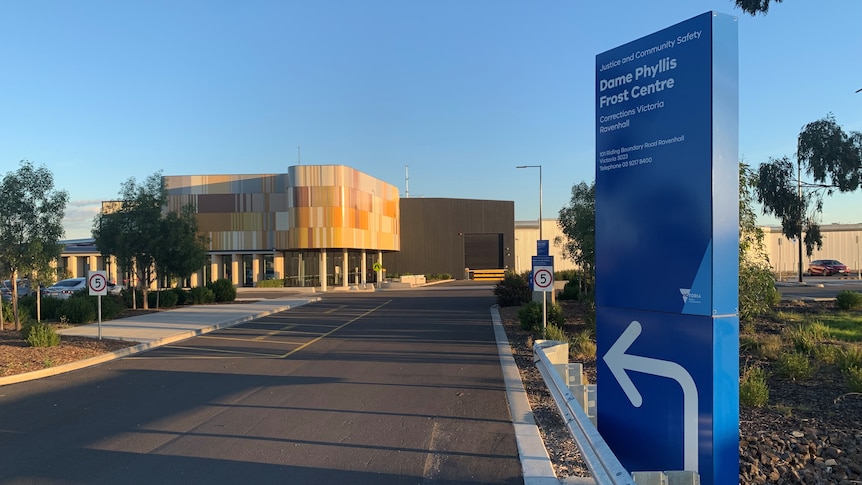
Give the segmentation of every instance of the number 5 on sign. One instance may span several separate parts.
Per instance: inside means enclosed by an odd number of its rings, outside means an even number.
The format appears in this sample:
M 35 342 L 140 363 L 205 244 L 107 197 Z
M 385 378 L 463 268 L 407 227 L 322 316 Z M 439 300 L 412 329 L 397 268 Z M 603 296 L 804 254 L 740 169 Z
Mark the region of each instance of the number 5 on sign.
M 533 279 L 534 287 L 536 291 L 545 292 L 553 291 L 554 281 L 553 266 L 538 266 L 534 268 Z

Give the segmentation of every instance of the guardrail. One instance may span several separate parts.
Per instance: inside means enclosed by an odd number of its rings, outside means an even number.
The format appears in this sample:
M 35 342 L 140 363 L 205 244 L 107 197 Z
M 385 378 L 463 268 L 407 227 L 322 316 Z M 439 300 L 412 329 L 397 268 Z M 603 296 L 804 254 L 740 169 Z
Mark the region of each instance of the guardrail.
M 699 485 L 699 475 L 692 471 L 654 471 L 629 473 L 621 464 L 597 430 L 595 419 L 596 399 L 595 386 L 588 385 L 583 381 L 581 364 L 569 364 L 568 359 L 568 343 L 548 340 L 537 340 L 534 346 L 534 362 L 542 377 L 580 451 L 583 458 L 597 485 Z

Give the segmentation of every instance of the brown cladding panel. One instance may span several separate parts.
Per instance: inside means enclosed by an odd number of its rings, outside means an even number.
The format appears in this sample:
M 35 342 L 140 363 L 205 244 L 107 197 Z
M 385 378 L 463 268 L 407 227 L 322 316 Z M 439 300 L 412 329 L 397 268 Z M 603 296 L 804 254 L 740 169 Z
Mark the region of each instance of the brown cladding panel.
M 450 273 L 456 278 L 462 279 L 467 262 L 476 262 L 489 265 L 496 261 L 493 267 L 476 269 L 497 269 L 514 268 L 514 203 L 510 201 L 497 201 L 462 199 L 402 198 L 400 202 L 401 252 L 384 254 L 384 265 L 389 273 L 410 273 L 417 274 Z M 499 241 L 496 245 L 497 249 L 490 249 L 495 245 L 489 242 L 488 250 L 477 249 L 470 241 L 475 238 Z M 480 260 L 474 259 L 483 253 Z

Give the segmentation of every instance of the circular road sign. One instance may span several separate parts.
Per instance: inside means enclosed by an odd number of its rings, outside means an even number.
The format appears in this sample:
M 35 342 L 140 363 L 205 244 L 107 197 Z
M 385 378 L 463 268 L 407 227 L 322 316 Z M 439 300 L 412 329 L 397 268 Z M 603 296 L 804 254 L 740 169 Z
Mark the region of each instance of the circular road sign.
M 375 272 L 379 272 L 382 268 L 381 264 L 379 262 L 375 262 L 373 265 L 373 269 Z
M 87 280 L 87 284 L 89 289 L 89 295 L 102 295 L 106 294 L 107 284 L 107 280 L 105 272 L 95 271 L 90 274 Z
M 533 282 L 534 286 L 537 291 L 550 291 L 554 283 L 554 277 L 552 267 L 537 267 L 534 272 Z

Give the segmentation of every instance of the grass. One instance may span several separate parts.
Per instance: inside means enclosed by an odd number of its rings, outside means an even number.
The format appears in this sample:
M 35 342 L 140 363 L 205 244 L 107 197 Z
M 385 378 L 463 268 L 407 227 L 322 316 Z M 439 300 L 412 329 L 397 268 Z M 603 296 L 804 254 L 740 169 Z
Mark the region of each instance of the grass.
M 766 374 L 760 367 L 754 366 L 744 370 L 740 380 L 740 387 L 739 391 L 740 405 L 751 407 L 762 407 L 767 404 L 769 397 L 769 389 L 766 380 Z
M 817 322 L 826 328 L 824 337 L 845 342 L 862 342 L 862 313 L 846 312 L 838 312 L 831 314 L 825 314 L 817 316 Z

